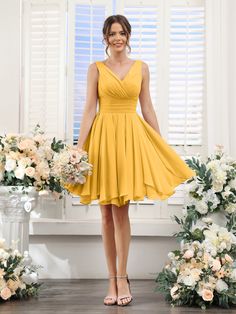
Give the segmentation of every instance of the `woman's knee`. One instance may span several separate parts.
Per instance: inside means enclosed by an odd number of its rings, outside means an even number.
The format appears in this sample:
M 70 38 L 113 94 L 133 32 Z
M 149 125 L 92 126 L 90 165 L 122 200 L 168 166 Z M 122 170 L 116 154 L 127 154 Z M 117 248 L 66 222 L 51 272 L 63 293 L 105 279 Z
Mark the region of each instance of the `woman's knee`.
M 120 207 L 115 206 L 112 206 L 112 211 L 114 223 L 118 224 L 119 225 L 123 225 L 124 223 L 125 222 L 129 220 L 128 212 L 129 206 L 129 204 L 127 204 Z
M 111 204 L 107 205 L 100 205 L 102 219 L 102 223 L 105 225 L 107 225 L 113 223 L 112 206 Z

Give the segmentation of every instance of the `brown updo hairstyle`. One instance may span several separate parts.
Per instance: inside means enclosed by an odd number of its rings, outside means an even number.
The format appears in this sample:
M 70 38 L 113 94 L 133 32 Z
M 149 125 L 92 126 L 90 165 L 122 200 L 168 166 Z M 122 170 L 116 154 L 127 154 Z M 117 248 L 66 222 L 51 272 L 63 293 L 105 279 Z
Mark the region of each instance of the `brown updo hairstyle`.
M 119 23 L 122 27 L 124 32 L 125 32 L 127 40 L 127 45 L 129 50 L 128 53 L 132 52 L 131 51 L 131 48 L 129 44 L 129 40 L 131 33 L 131 26 L 128 20 L 125 16 L 121 15 L 117 14 L 119 15 L 112 15 L 106 18 L 105 22 L 104 20 L 103 31 L 103 44 L 104 42 L 105 38 L 108 43 L 109 32 L 113 23 Z M 108 56 L 109 56 L 107 51 L 108 51 L 109 44 L 108 46 L 107 44 L 105 51 Z

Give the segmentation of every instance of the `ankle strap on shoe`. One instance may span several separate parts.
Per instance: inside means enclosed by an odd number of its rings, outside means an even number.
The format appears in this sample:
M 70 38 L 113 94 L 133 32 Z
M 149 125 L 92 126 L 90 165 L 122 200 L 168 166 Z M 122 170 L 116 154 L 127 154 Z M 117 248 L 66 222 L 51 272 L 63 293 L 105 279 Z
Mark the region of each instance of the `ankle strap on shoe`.
M 116 275 L 111 275 L 110 274 L 109 279 L 116 278 Z
M 125 276 L 115 276 L 118 278 L 128 278 L 128 275 L 123 275 Z

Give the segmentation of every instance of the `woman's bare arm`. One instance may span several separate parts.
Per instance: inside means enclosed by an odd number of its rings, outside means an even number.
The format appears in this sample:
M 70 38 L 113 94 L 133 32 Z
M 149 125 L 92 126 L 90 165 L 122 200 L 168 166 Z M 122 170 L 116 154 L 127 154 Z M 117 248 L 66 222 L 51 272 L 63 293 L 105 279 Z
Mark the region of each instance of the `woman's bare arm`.
M 149 85 L 150 77 L 148 65 L 144 62 L 142 62 L 142 76 L 143 76 L 140 94 L 139 96 L 139 100 L 141 107 L 142 114 L 146 122 L 161 135 L 156 115 L 153 106 L 151 99 L 149 88 Z
M 87 137 L 91 127 L 96 114 L 97 100 L 97 90 L 98 76 L 98 72 L 97 67 L 95 63 L 91 63 L 88 68 L 87 79 L 87 88 L 86 101 L 81 124 L 79 137 L 78 140 L 77 147 L 78 149 L 82 149 L 82 147 Z

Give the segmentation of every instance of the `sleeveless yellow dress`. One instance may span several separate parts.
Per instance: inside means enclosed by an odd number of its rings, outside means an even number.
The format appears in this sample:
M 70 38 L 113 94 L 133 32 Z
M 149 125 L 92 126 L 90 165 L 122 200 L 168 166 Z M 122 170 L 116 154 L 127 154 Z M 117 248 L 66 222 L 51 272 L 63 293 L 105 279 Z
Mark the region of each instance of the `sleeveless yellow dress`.
M 89 163 L 93 164 L 92 175 L 87 176 L 87 180 L 83 185 L 77 184 L 67 184 L 66 187 L 72 194 L 80 196 L 80 202 L 83 204 L 89 204 L 93 200 L 98 200 L 99 204 L 113 204 L 119 207 L 125 204 L 130 200 L 144 200 L 145 195 L 148 199 L 163 200 L 169 197 L 175 192 L 174 188 L 196 174 L 166 142 L 136 111 L 136 106 L 141 88 L 142 74 L 142 60 L 135 60 L 129 70 L 124 79 L 119 79 L 117 75 L 107 66 L 101 61 L 96 62 L 99 73 L 98 88 L 99 110 L 96 115 L 86 140 L 83 145 L 83 149 L 88 152 Z

